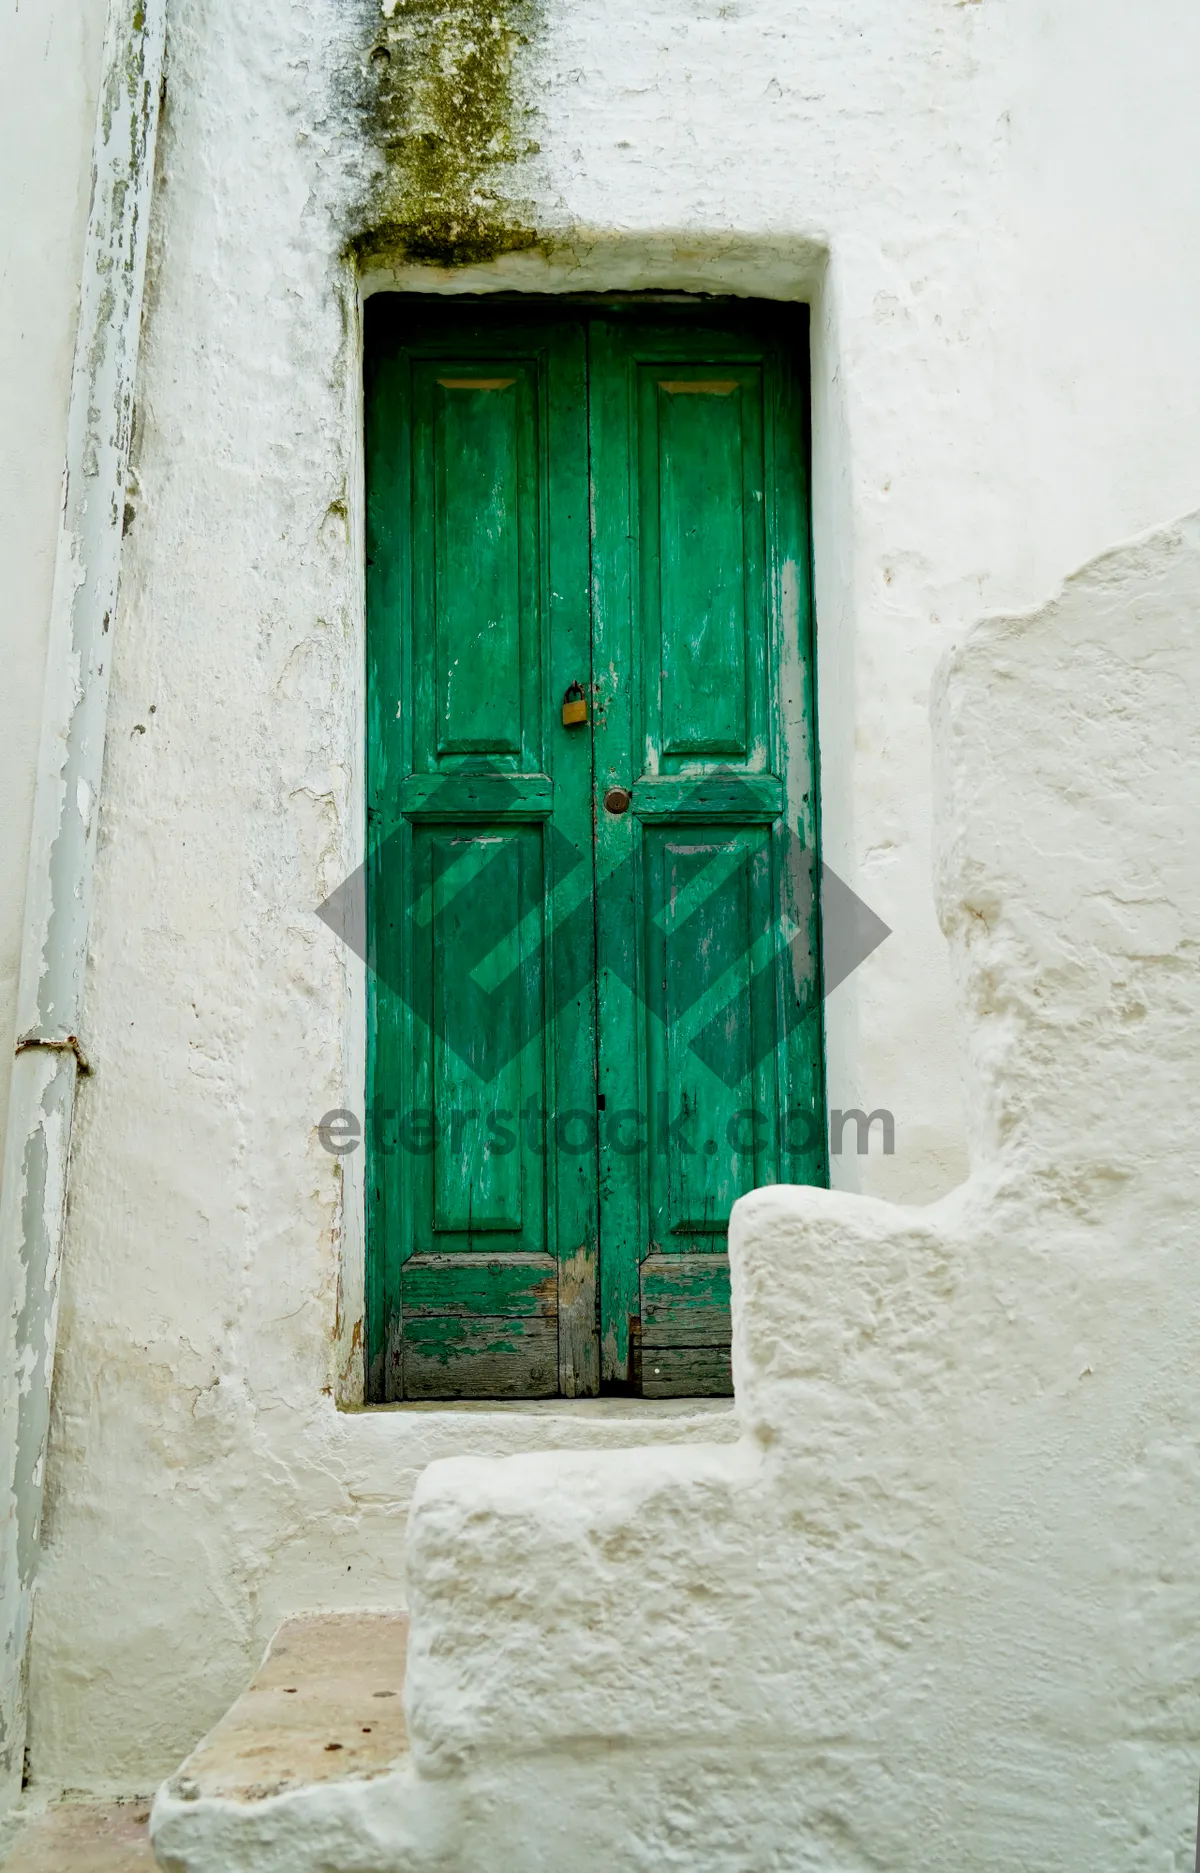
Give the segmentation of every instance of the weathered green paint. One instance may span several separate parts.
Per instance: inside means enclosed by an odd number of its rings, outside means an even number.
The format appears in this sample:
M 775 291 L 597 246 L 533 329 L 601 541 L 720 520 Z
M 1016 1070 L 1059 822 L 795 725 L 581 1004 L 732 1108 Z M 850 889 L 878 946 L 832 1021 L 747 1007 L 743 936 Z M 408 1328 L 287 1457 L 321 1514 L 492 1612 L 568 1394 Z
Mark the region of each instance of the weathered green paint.
M 369 1061 L 369 1345 L 372 1398 L 589 1393 L 605 1383 L 662 1392 L 729 1390 L 726 1224 L 735 1197 L 764 1181 L 825 1179 L 814 902 L 789 905 L 797 978 L 786 984 L 767 938 L 784 888 L 789 838 L 815 851 L 802 330 L 794 313 L 522 307 L 519 322 L 506 310 L 376 299 L 368 306 L 369 912 L 374 946 Z M 594 701 L 586 726 L 563 725 L 562 695 L 578 679 Z M 631 810 L 616 816 L 600 804 L 610 786 L 631 790 Z
M 590 736 L 563 730 L 558 700 L 572 678 L 588 679 L 590 657 L 585 332 L 580 322 L 523 314 L 520 324 L 467 309 L 409 312 L 404 302 L 377 300 L 368 305 L 368 793 L 370 921 L 377 962 L 409 991 L 401 998 L 374 974 L 370 1024 L 369 1331 L 371 1397 L 595 1391 L 599 1379 L 593 1333 L 578 1333 L 579 1297 L 594 1287 L 598 1231 L 594 1158 L 548 1149 L 546 1113 L 595 1109 Z M 526 1280 L 526 1332 L 516 1333 L 510 1301 Z M 554 1316 L 545 1319 L 545 1268 L 560 1271 Z M 497 1270 L 481 1301 L 477 1266 L 482 1256 Z M 531 1255 L 543 1272 L 528 1282 Z
M 648 1397 L 687 1396 L 729 1392 L 731 1384 L 730 1282 L 728 1256 L 720 1253 L 691 1254 L 650 1254 L 642 1263 L 640 1273 L 641 1306 L 638 1327 L 631 1335 L 634 1367 L 641 1391 Z
M 607 1107 L 646 1114 L 646 1151 L 632 1154 L 606 1139 L 600 1150 L 602 1379 L 647 1378 L 640 1270 L 646 1257 L 723 1255 L 729 1212 L 737 1196 L 761 1183 L 826 1181 L 815 899 L 786 905 L 788 835 L 816 852 L 803 328 L 785 310 L 594 319 L 589 330 L 593 499 L 594 668 L 602 674 L 595 735 L 597 794 L 613 783 L 633 788 L 632 810 L 619 818 L 600 812 L 597 827 L 598 1082 Z M 772 926 L 783 897 L 800 973 L 791 985 L 751 937 Z M 728 1390 L 727 1351 L 722 1360 L 692 1361 L 688 1390 Z M 802 1021 L 788 1017 L 791 988 L 807 1011 Z

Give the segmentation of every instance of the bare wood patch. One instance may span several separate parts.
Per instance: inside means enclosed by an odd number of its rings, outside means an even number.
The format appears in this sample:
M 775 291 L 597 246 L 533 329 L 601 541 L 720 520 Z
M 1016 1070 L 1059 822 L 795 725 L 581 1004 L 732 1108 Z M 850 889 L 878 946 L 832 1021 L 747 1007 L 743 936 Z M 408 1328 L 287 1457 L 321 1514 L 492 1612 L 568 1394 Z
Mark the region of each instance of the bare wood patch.
M 439 377 L 437 381 L 439 385 L 448 389 L 465 390 L 492 391 L 502 390 L 512 386 L 516 380 L 512 377 L 492 378 L 473 378 Z
M 697 379 L 693 380 L 659 380 L 659 387 L 671 394 L 704 394 L 720 396 L 727 396 L 739 387 L 737 380 L 714 379 Z
M 599 1345 L 597 1331 L 597 1267 L 595 1245 L 586 1243 L 560 1261 L 558 1286 L 559 1388 L 564 1397 L 594 1396 L 599 1391 Z
M 730 1351 L 728 1346 L 701 1346 L 654 1349 L 643 1342 L 642 1355 L 642 1394 L 646 1397 L 680 1397 L 731 1396 L 733 1392 Z

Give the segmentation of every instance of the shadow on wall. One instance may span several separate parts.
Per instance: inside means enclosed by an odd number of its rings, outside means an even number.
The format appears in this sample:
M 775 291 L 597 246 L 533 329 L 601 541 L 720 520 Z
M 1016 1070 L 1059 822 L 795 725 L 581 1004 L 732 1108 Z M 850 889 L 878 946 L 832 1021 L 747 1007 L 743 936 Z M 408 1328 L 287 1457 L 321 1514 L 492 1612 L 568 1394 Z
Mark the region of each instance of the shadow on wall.
M 412 1767 L 339 1798 L 346 1865 L 542 1870 L 943 1869 L 1086 1866 L 1093 1873 L 1184 1864 L 1192 1848 L 1200 1748 L 1200 1427 L 1195 1038 L 1200 1031 L 1200 762 L 1197 757 L 1200 521 L 1188 520 L 1094 561 L 1037 614 L 983 622 L 942 668 L 935 704 L 941 817 L 939 909 L 957 964 L 972 1057 L 972 1179 L 939 1206 L 915 1212 L 811 1188 L 763 1189 L 738 1204 L 732 1231 L 735 1384 L 746 1432 L 740 1446 L 452 1460 L 424 1472 L 410 1519 Z M 303 1803 L 271 1819 L 255 1866 L 314 1867 Z M 195 1819 L 167 1787 L 155 1808 L 156 1843 L 178 1866 L 201 1867 Z

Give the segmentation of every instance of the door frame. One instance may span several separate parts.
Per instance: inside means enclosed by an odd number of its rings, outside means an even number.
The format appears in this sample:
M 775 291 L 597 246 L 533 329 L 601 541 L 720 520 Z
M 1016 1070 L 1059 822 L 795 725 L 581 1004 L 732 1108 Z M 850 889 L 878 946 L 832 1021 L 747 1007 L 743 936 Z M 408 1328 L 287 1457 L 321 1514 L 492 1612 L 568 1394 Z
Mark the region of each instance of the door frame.
M 812 383 L 809 305 L 805 302 L 648 290 L 643 292 L 527 293 L 518 291 L 436 294 L 400 290 L 373 293 L 368 304 L 386 300 L 391 319 L 451 312 L 455 321 L 476 315 L 482 323 L 537 323 L 605 315 L 693 326 L 698 319 L 733 326 L 744 322 L 761 332 L 768 324 L 784 336 L 795 359 L 798 390 L 798 468 L 802 483 L 804 579 L 803 605 L 797 619 L 810 689 L 809 728 L 813 782 L 811 825 L 814 850 L 819 857 L 821 804 L 812 494 Z M 364 1337 L 370 1345 L 370 1320 L 380 1304 L 377 1289 L 382 1263 L 375 1251 L 364 1149 L 362 1164 L 362 1233 L 366 1314 Z M 370 1092 L 374 1038 L 374 998 L 371 974 L 367 972 L 364 1096 Z M 817 1069 L 823 1113 L 826 1079 L 826 1038 L 823 1000 L 818 993 Z M 364 665 L 371 654 L 364 592 Z M 819 976 L 822 958 L 818 922 L 814 961 Z M 628 1386 L 605 1384 L 604 1390 L 624 1390 Z M 365 768 L 358 792 L 365 799 Z M 368 722 L 363 708 L 364 752 Z M 364 1097 L 364 1113 L 370 1113 L 370 1101 Z M 366 412 L 360 411 L 360 435 Z M 826 1157 L 824 1183 L 829 1182 Z

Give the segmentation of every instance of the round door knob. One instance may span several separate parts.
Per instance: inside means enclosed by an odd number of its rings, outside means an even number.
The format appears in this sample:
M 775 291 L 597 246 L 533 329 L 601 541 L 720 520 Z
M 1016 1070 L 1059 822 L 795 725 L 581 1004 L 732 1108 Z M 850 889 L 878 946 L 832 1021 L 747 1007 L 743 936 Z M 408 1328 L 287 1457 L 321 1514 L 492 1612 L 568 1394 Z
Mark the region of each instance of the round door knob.
M 631 801 L 631 794 L 629 790 L 619 786 L 608 788 L 604 796 L 604 807 L 610 814 L 619 815 L 626 813 Z

